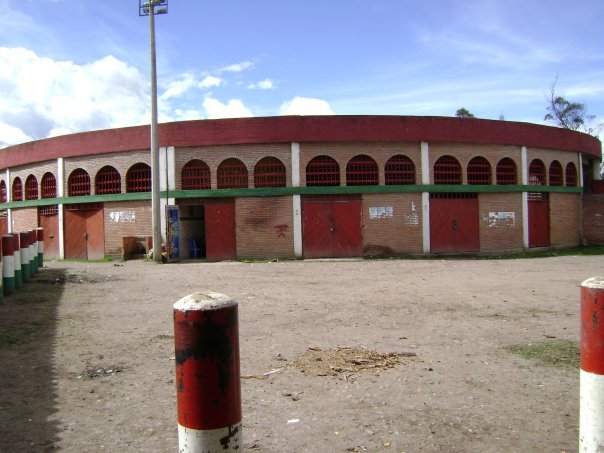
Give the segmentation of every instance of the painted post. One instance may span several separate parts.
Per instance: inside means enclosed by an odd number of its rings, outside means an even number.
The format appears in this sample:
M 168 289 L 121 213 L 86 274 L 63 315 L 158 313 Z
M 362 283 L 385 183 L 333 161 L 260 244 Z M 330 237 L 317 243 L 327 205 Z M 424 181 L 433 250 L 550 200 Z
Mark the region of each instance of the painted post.
M 17 233 L 9 233 L 13 238 L 13 258 L 15 274 L 15 288 L 18 289 L 23 286 L 23 282 L 21 264 L 20 241 L 20 235 Z
M 37 245 L 36 230 L 28 230 L 28 242 L 30 270 L 30 277 L 34 277 L 37 272 Z
M 44 244 L 44 228 L 40 227 L 36 229 L 36 230 L 38 245 L 38 267 L 41 268 L 43 267 Z
M 192 294 L 181 299 L 174 306 L 174 327 L 178 420 L 179 453 L 215 452 L 229 450 L 243 450 L 242 433 L 242 422 L 238 325 L 238 303 L 224 294 L 209 292 Z
M 4 235 L 1 240 L 2 242 L 2 265 L 3 295 L 9 295 L 15 292 L 15 279 L 14 256 L 13 246 L 14 240 L 11 235 Z
M 584 281 L 581 285 L 581 332 L 580 409 L 579 450 L 583 452 L 604 452 L 604 277 L 594 277 Z
M 23 283 L 29 282 L 31 273 L 30 268 L 29 261 L 30 263 L 29 254 L 29 241 L 28 243 L 29 235 L 27 232 L 20 232 L 19 235 L 20 242 L 21 264 L 21 271 Z

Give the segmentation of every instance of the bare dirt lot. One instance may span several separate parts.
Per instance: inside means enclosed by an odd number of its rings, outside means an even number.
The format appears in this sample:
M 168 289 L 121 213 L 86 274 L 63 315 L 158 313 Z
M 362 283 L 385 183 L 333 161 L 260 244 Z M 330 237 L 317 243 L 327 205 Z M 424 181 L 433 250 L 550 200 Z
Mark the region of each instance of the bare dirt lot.
M 491 451 L 576 451 L 578 444 L 578 368 L 548 366 L 510 353 L 505 347 L 551 339 L 579 340 L 579 282 L 602 273 L 603 256 L 512 260 L 334 260 L 257 263 L 187 263 L 160 265 L 146 262 L 104 263 L 51 262 L 0 307 L 0 452 L 54 451 L 130 451 L 164 452 L 177 451 L 172 304 L 189 293 L 206 290 L 224 293 L 239 301 L 244 450 L 261 452 L 442 451 L 486 452 Z

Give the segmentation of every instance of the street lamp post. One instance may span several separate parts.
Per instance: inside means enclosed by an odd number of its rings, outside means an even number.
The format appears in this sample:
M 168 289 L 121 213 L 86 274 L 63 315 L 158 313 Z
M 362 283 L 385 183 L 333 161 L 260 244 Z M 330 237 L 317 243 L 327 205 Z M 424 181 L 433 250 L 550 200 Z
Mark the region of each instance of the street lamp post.
M 154 0 L 143 2 L 143 0 L 139 0 L 139 16 L 149 16 L 150 34 L 150 58 L 151 98 L 151 169 L 152 180 L 151 182 L 152 196 L 153 261 L 162 263 L 161 242 L 161 220 L 159 186 L 159 150 L 158 129 L 157 96 L 156 60 L 155 39 L 155 27 L 154 16 L 157 14 L 166 14 L 168 11 L 168 0 Z

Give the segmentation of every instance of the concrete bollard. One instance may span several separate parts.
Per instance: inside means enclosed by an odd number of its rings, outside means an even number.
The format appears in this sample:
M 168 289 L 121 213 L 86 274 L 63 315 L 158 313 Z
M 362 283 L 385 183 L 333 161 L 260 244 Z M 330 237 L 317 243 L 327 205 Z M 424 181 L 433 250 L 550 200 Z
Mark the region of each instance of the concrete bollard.
M 20 241 L 20 235 L 17 233 L 13 233 L 9 234 L 13 237 L 13 258 L 15 274 L 15 288 L 18 289 L 23 286 L 23 282 L 21 264 Z
M 604 451 L 604 277 L 593 277 L 581 283 L 581 334 L 580 409 L 579 448 L 580 452 L 599 452 Z
M 37 236 L 35 230 L 28 230 L 28 243 L 30 266 L 30 277 L 34 277 L 38 270 L 37 261 Z
M 223 294 L 209 292 L 192 294 L 178 301 L 174 306 L 174 327 L 178 420 L 179 453 L 215 452 L 229 450 L 243 450 L 242 425 L 239 347 L 238 332 L 238 303 Z
M 29 248 L 29 234 L 26 232 L 20 232 L 19 235 L 21 259 L 21 272 L 23 283 L 29 282 L 31 273 L 30 269 Z
M 2 265 L 3 295 L 9 295 L 15 292 L 15 280 L 14 257 L 13 245 L 14 241 L 13 237 L 10 235 L 4 235 L 1 240 L 2 242 Z
M 37 240 L 38 244 L 38 267 L 41 268 L 43 267 L 44 243 L 44 228 L 40 227 L 36 229 Z

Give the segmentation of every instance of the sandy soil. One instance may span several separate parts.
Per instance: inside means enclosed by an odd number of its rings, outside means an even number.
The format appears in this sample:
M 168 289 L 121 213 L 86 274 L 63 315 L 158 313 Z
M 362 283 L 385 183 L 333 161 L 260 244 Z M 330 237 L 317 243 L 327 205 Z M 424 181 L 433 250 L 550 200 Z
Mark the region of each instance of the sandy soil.
M 0 305 L 0 451 L 127 451 L 168 452 L 177 450 L 172 305 L 180 298 L 195 291 L 208 290 L 225 293 L 239 301 L 241 361 L 245 451 L 271 452 L 422 451 L 550 451 L 576 451 L 578 443 L 578 369 L 550 367 L 512 355 L 503 348 L 512 344 L 537 342 L 549 337 L 578 340 L 579 282 L 602 273 L 603 256 L 509 260 L 341 260 L 258 263 L 187 263 L 160 265 L 146 262 L 106 263 L 49 262 L 31 282 Z

